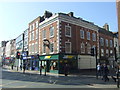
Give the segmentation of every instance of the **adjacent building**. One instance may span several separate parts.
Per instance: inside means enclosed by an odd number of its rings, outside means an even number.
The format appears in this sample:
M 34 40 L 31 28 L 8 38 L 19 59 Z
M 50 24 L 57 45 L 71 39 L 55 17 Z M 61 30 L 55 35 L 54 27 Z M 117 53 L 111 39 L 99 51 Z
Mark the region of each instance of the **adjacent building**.
M 109 64 L 109 58 L 115 59 L 114 58 L 114 37 L 113 33 L 109 31 L 109 27 L 108 24 L 105 24 L 103 28 L 99 27 L 99 62 L 101 63 L 105 63 Z
M 15 50 L 16 52 L 15 43 L 15 39 L 11 39 L 13 40 L 9 40 L 6 45 L 5 50 L 5 64 L 8 64 L 9 65 L 12 60 L 14 63 L 15 57 Z
M 120 0 L 116 0 L 117 4 L 116 2 L 117 9 L 117 13 L 118 21 L 118 39 L 119 41 L 118 40 L 119 46 L 119 58 L 118 56 L 119 59 L 117 60 L 120 60 Z

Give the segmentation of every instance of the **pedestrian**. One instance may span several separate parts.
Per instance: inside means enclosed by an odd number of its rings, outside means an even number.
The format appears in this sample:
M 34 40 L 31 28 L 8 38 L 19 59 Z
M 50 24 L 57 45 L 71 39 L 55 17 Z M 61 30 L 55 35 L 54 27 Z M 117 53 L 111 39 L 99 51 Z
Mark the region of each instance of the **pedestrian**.
M 22 69 L 22 64 L 21 62 L 20 69 L 21 71 Z
M 103 81 L 103 77 L 104 73 L 103 75 L 104 71 L 103 73 L 104 69 L 104 65 L 102 63 L 101 66 L 101 71 L 100 69 L 102 79 Z
M 11 66 L 12 71 L 13 69 L 14 63 L 12 61 Z
M 104 73 L 103 78 L 105 82 L 108 81 L 109 81 L 108 74 L 109 74 L 109 70 L 106 64 L 104 64 L 104 68 L 103 73 L 103 75 Z
M 66 63 L 64 67 L 64 73 L 66 77 L 69 73 L 69 65 Z
M 97 80 L 99 75 L 100 77 L 101 75 L 101 67 L 100 63 L 98 63 L 97 68 Z
M 26 65 L 24 62 L 23 67 L 23 73 L 25 73 Z

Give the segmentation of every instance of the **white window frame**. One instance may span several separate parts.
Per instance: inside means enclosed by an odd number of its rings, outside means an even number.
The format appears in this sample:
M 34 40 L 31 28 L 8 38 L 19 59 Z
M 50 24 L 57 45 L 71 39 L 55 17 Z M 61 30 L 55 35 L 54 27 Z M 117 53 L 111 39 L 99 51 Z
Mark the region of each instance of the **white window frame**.
M 90 54 L 91 54 L 91 46 L 88 42 L 87 47 L 87 53 Z
M 80 38 L 83 39 L 84 39 L 84 30 L 80 30 Z
M 104 56 L 104 49 L 101 49 L 101 56 Z
M 105 40 L 106 46 L 107 48 L 108 46 L 108 39 Z
M 113 42 L 114 41 L 110 40 L 110 47 L 113 47 Z
M 36 28 L 38 28 L 39 24 L 38 26 L 38 21 L 36 21 Z
M 87 40 L 90 40 L 90 33 L 91 32 L 87 31 Z
M 92 40 L 95 41 L 96 41 L 96 33 L 92 33 Z
M 50 33 L 50 38 L 54 37 L 54 27 L 52 25 L 49 29 Z M 51 30 L 53 30 L 53 35 L 51 37 Z
M 37 28 L 36 31 L 36 39 L 38 39 L 39 33 Z
M 71 26 L 65 25 L 65 36 L 67 37 L 71 37 Z M 70 35 L 66 35 L 66 29 L 67 27 L 70 28 Z
M 103 46 L 104 46 L 104 38 L 101 37 L 100 40 L 100 45 Z
M 42 38 L 43 40 L 46 39 L 46 29 L 42 30 Z
M 85 53 L 85 44 L 83 43 L 81 43 L 80 47 L 81 53 Z
M 71 53 L 71 49 L 72 45 L 71 47 L 71 42 L 65 42 L 65 54 L 66 53 Z M 70 45 L 70 49 L 69 51 L 70 52 L 66 51 L 66 47 L 69 47 L 67 46 L 66 45 L 66 43 L 69 43 Z
M 33 24 L 33 31 L 35 28 L 35 24 L 33 22 L 32 26 Z

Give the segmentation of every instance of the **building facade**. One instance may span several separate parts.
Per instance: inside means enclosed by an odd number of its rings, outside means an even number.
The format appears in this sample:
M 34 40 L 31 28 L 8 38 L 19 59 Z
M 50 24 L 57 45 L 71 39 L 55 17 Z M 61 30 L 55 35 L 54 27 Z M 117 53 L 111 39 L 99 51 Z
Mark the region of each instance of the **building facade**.
M 92 56 L 91 55 L 91 48 L 95 48 L 96 46 L 98 49 L 98 30 L 97 26 L 90 22 L 84 20 L 80 18 L 77 18 L 73 16 L 73 12 L 71 12 L 67 14 L 61 13 L 56 14 L 49 18 L 44 20 L 44 21 L 39 24 L 39 51 L 41 63 L 40 65 L 43 67 L 46 67 L 47 71 L 50 72 L 64 73 L 64 67 L 66 63 L 70 65 L 70 72 L 73 72 L 79 69 L 95 69 L 96 67 L 96 58 Z
M 118 30 L 119 38 L 118 36 L 119 42 L 119 47 L 120 45 L 120 0 L 116 0 L 117 2 L 117 11 L 118 23 Z
M 109 60 L 107 59 L 112 58 L 113 60 L 114 56 L 114 37 L 113 33 L 108 30 L 107 30 L 103 28 L 100 28 L 99 26 L 99 53 L 100 51 L 99 55 L 100 59 L 99 57 L 99 62 L 101 63 L 105 63 L 109 64 Z
M 10 64 L 10 63 L 15 61 L 15 50 L 16 52 L 15 43 L 15 39 L 11 39 L 13 40 L 9 40 L 6 45 L 5 50 L 5 64 L 11 65 Z

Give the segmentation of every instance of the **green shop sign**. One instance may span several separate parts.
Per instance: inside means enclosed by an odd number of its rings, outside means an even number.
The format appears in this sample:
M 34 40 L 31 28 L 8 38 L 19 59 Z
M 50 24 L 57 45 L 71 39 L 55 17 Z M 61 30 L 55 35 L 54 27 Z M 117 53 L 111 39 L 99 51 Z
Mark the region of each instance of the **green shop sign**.
M 40 56 L 40 60 L 58 60 L 59 59 L 59 55 L 48 55 L 44 56 Z

